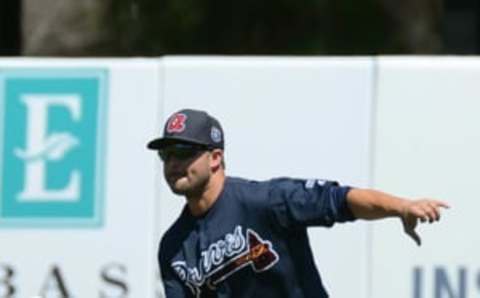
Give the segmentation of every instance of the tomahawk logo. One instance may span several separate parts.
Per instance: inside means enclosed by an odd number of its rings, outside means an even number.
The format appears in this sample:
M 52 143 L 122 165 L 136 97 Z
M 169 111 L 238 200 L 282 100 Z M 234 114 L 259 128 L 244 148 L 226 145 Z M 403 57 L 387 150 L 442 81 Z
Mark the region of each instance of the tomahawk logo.
M 101 203 L 103 199 L 103 141 L 104 137 L 106 72 L 98 70 L 55 71 L 51 70 L 20 71 L 0 72 L 1 98 L 4 112 L 2 122 L 3 141 L 1 186 L 0 225 L 33 225 L 46 224 L 50 226 L 81 225 L 98 226 L 101 222 Z

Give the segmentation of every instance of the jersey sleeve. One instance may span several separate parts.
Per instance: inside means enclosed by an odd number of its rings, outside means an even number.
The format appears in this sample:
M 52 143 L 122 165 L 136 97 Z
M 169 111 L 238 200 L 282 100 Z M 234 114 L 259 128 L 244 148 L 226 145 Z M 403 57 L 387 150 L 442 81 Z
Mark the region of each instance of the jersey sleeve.
M 331 227 L 334 223 L 339 222 L 353 221 L 355 218 L 348 205 L 346 196 L 351 187 L 345 186 L 340 186 L 337 182 L 320 180 L 308 180 L 284 178 L 270 180 L 269 191 L 269 200 L 270 210 L 273 216 L 274 222 L 284 228 L 291 229 L 313 226 L 320 226 Z

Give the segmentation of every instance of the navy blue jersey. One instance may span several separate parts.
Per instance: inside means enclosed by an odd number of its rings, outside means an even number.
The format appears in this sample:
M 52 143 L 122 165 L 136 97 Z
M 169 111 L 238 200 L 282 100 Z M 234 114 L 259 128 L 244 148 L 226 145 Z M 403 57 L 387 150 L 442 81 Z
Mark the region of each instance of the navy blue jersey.
M 163 237 L 159 248 L 159 262 L 167 298 L 190 297 L 225 297 L 318 298 L 328 297 L 315 264 L 306 229 L 310 226 L 331 226 L 336 222 L 354 221 L 354 217 L 348 206 L 345 198 L 349 188 L 340 186 L 335 182 L 281 178 L 262 182 L 250 181 L 238 178 L 227 177 L 224 187 L 218 199 L 207 213 L 200 217 L 193 217 L 190 213 L 188 207 L 184 208 L 181 215 Z

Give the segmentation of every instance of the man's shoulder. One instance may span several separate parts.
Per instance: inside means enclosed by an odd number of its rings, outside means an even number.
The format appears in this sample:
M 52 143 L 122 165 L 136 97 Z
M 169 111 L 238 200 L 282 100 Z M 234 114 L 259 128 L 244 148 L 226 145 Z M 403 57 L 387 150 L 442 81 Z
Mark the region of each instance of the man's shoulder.
M 242 178 L 236 177 L 228 177 L 228 183 L 232 189 L 238 191 L 242 190 L 249 191 L 267 191 L 273 188 L 287 189 L 291 188 L 295 188 L 301 186 L 308 186 L 313 183 L 321 181 L 316 179 L 304 179 L 288 177 L 277 177 L 262 181 Z
M 257 180 L 234 176 L 227 176 L 226 180 L 228 185 L 235 186 L 239 187 L 238 186 L 242 187 L 255 185 L 262 182 Z
M 228 194 L 231 195 L 241 194 L 244 197 L 248 197 L 262 195 L 268 195 L 272 191 L 283 191 L 301 188 L 305 187 L 308 188 L 312 187 L 314 184 L 319 183 L 324 180 L 312 179 L 304 179 L 288 177 L 279 177 L 273 178 L 266 180 L 261 181 L 236 177 L 228 177 L 227 180 L 228 190 Z
M 260 181 L 256 180 L 237 177 L 227 177 L 227 180 L 225 194 L 226 196 L 230 196 L 237 197 L 243 200 L 251 198 L 261 197 L 267 194 L 269 185 L 269 181 Z
M 159 254 L 165 256 L 169 255 L 171 253 L 176 251 L 178 247 L 185 241 L 185 239 L 189 234 L 191 230 L 191 225 L 189 219 L 185 216 L 185 212 L 184 210 L 177 219 L 168 229 L 163 235 L 160 242 L 159 250 Z

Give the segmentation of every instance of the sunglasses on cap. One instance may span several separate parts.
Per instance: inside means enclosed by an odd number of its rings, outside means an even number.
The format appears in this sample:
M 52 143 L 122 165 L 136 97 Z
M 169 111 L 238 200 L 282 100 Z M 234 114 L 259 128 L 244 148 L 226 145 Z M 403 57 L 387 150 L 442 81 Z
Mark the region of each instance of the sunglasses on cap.
M 196 144 L 180 143 L 176 143 L 178 144 L 173 144 L 161 149 L 157 150 L 158 155 L 163 162 L 167 161 L 173 157 L 178 160 L 184 161 L 192 158 L 199 154 L 199 153 L 211 150 L 210 146 Z

